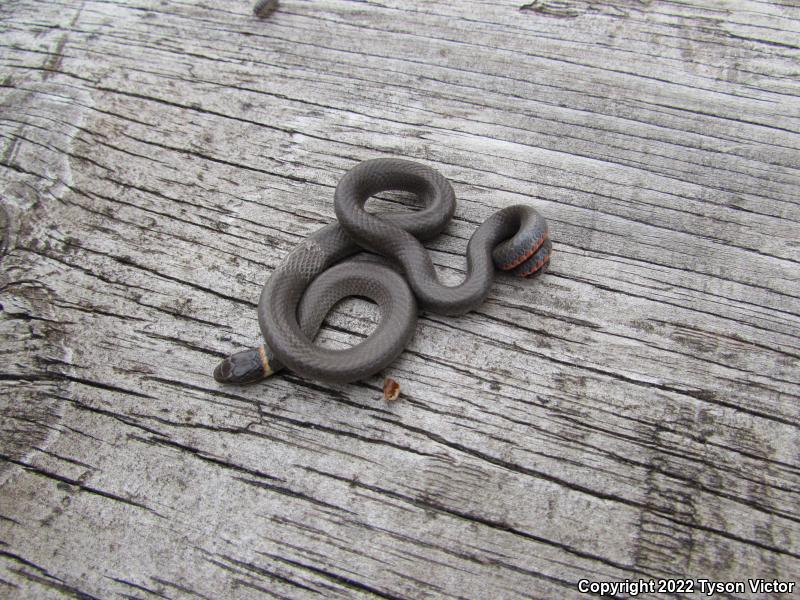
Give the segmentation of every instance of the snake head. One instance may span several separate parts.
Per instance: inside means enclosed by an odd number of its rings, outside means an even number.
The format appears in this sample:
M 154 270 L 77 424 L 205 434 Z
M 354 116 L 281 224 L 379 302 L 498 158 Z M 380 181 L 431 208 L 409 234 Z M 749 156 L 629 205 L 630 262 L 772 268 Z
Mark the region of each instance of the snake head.
M 224 359 L 215 369 L 213 373 L 214 378 L 218 383 L 239 384 L 245 384 L 257 382 L 273 373 L 268 360 L 263 346 L 235 353 Z

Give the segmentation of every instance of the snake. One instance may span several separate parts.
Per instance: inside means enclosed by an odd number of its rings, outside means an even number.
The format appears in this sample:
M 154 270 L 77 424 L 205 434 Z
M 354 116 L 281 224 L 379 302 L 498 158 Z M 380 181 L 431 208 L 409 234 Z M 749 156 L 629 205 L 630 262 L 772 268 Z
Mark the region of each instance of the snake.
M 510 205 L 495 212 L 476 228 L 466 247 L 466 275 L 460 284 L 451 286 L 441 283 L 430 255 L 423 244 L 440 234 L 454 215 L 457 200 L 450 182 L 434 168 L 401 158 L 380 158 L 359 162 L 340 179 L 334 193 L 335 222 L 320 228 L 291 250 L 284 260 L 275 268 L 262 289 L 258 305 L 258 322 L 265 342 L 259 346 L 229 355 L 214 370 L 214 378 L 219 383 L 242 384 L 256 382 L 286 368 L 300 376 L 327 383 L 348 383 L 368 378 L 390 365 L 406 347 L 414 332 L 419 311 L 450 316 L 462 315 L 479 307 L 489 295 L 497 269 L 526 278 L 543 273 L 553 252 L 546 219 L 529 204 Z M 362 297 L 378 305 L 380 320 L 371 334 L 352 347 L 337 350 L 316 345 L 313 341 L 329 312 L 339 301 L 349 297 Z M 364 209 L 368 198 L 385 191 L 410 191 L 423 205 L 417 211 L 373 213 Z

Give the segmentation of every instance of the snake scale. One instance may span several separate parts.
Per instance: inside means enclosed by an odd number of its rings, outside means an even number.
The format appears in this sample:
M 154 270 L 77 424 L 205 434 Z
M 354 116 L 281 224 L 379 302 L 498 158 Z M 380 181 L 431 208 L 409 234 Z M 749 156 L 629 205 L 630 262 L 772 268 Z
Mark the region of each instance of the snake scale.
M 387 366 L 403 351 L 414 332 L 418 310 L 447 315 L 463 314 L 479 306 L 489 293 L 496 268 L 524 277 L 542 272 L 548 264 L 552 247 L 545 218 L 529 205 L 513 205 L 497 211 L 477 228 L 467 246 L 467 274 L 461 285 L 445 286 L 438 279 L 431 257 L 421 243 L 438 235 L 452 218 L 456 203 L 454 191 L 446 178 L 430 167 L 400 158 L 365 160 L 346 173 L 335 189 L 334 204 L 338 222 L 321 228 L 292 250 L 264 284 L 257 309 L 264 345 L 230 355 L 215 368 L 214 377 L 220 383 L 252 383 L 285 368 L 305 377 L 331 383 L 345 383 L 367 378 Z M 378 305 L 381 317 L 377 328 L 359 344 L 341 351 L 316 346 L 313 341 L 326 315 L 339 300 L 353 296 L 368 298 Z M 363 208 L 369 197 L 388 190 L 413 192 L 422 202 L 422 208 L 416 212 L 372 214 Z

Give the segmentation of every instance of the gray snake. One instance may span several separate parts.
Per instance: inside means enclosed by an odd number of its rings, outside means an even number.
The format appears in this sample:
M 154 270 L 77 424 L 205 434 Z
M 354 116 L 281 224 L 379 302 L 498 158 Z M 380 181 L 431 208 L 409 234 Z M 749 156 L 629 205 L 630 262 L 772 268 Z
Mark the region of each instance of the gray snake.
M 432 168 L 403 159 L 376 159 L 362 162 L 347 172 L 336 187 L 334 202 L 338 222 L 325 226 L 294 248 L 274 271 L 263 288 L 258 307 L 259 324 L 266 343 L 261 346 L 233 354 L 222 361 L 213 372 L 216 380 L 223 383 L 251 383 L 285 368 L 309 378 L 332 383 L 350 382 L 371 376 L 390 364 L 403 350 L 414 332 L 418 308 L 431 313 L 454 315 L 466 313 L 482 303 L 490 291 L 496 267 L 525 277 L 542 272 L 549 262 L 552 247 L 545 218 L 529 205 L 515 205 L 498 210 L 476 229 L 467 246 L 467 275 L 459 286 L 442 285 L 423 243 L 443 231 L 455 211 L 455 195 L 449 181 Z M 313 342 L 323 320 L 336 303 L 349 296 L 365 297 L 377 303 L 381 317 L 377 328 L 359 344 L 343 350 L 324 349 Z M 424 205 L 416 212 L 372 214 L 363 209 L 368 197 L 389 189 L 413 192 Z M 348 258 L 361 251 L 370 252 Z

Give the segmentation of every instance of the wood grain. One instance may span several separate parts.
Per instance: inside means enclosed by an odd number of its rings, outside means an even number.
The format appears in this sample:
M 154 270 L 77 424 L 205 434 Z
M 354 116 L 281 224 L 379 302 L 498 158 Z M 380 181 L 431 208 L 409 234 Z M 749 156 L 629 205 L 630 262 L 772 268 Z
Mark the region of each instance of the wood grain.
M 0 544 L 0 595 L 23 598 L 314 598 L 579 598 L 578 580 L 613 581 L 641 578 L 796 579 L 800 570 L 800 241 L 800 43 L 800 9 L 795 2 L 586 0 L 377 2 L 283 0 L 269 19 L 256 19 L 248 2 L 128 0 L 8 0 L 0 5 L 0 253 L 0 386 Z M 298 241 L 333 219 L 332 194 L 339 177 L 359 160 L 400 155 L 434 166 L 452 181 L 460 202 L 453 222 L 429 248 L 443 279 L 455 283 L 463 273 L 466 241 L 480 222 L 501 206 L 528 201 L 549 218 L 556 253 L 548 274 L 532 282 L 500 277 L 481 310 L 456 319 L 423 314 L 410 347 L 385 374 L 354 385 L 326 386 L 290 373 L 253 387 L 220 387 L 209 374 L 221 356 L 258 342 L 255 302 L 269 273 Z M 355 343 L 375 326 L 377 312 L 362 301 L 347 301 L 331 314 L 322 338 L 332 347 Z M 408 210 L 411 198 L 392 192 L 370 202 L 377 209 Z M 398 380 L 403 394 L 392 404 L 382 400 L 383 375 Z

